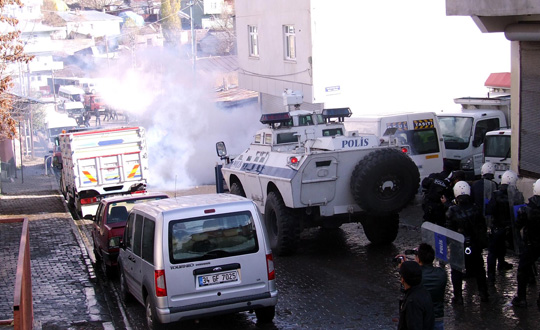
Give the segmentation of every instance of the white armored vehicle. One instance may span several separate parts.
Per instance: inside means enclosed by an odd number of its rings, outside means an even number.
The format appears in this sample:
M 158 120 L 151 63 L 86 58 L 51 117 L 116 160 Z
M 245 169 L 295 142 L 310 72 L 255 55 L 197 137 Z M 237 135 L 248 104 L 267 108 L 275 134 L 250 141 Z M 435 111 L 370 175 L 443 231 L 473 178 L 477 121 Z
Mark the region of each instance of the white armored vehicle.
M 325 109 L 320 112 L 300 110 L 262 115 L 261 122 L 269 127 L 258 131 L 248 149 L 233 159 L 228 159 L 224 142 L 218 142 L 216 148 L 219 156 L 226 161 L 221 170 L 223 177 L 231 193 L 247 197 L 253 200 L 263 214 L 273 252 L 282 255 L 292 254 L 296 250 L 301 230 L 312 227 L 336 228 L 347 222 L 361 222 L 367 237 L 372 243 L 392 243 L 397 236 L 399 219 L 398 212 L 412 200 L 419 189 L 419 172 L 417 166 L 406 153 L 407 148 L 398 145 L 392 135 L 385 135 L 396 129 L 389 129 L 383 137 L 344 130 L 343 119 L 351 115 L 350 108 Z

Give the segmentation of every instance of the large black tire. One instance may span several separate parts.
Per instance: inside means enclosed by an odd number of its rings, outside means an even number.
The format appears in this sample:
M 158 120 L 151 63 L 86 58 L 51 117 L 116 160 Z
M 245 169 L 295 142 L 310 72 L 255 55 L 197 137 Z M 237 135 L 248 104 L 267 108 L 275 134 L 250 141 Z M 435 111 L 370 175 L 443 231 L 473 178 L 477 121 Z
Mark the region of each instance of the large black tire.
M 358 162 L 352 174 L 350 184 L 351 192 L 357 204 L 370 215 L 379 216 L 385 216 L 397 213 L 405 207 L 414 197 L 418 190 L 420 177 L 418 169 L 416 165 L 409 156 L 399 150 L 386 148 L 388 149 L 380 149 L 370 153 Z
M 300 231 L 298 222 L 293 213 L 292 209 L 286 207 L 281 196 L 278 193 L 270 192 L 267 197 L 264 218 L 267 231 L 273 253 L 282 256 L 293 254 L 297 249 Z
M 385 244 L 389 244 L 393 242 L 397 236 L 399 227 L 399 215 L 397 214 L 381 217 L 373 216 L 369 216 L 361 221 L 363 226 L 365 235 L 372 244 L 381 245 Z
M 229 192 L 232 194 L 244 197 L 246 197 L 245 191 L 240 183 L 233 183 L 230 188 Z

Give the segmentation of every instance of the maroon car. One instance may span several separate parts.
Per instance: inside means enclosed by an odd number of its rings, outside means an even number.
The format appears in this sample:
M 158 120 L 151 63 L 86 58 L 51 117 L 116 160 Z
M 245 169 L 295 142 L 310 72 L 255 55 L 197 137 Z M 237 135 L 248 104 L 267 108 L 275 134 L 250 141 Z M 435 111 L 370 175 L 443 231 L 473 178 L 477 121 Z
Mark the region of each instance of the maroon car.
M 146 192 L 142 193 L 135 193 L 131 195 L 118 196 L 102 199 L 98 207 L 96 214 L 92 219 L 93 221 L 92 236 L 94 248 L 94 253 L 97 261 L 101 261 L 105 267 L 106 272 L 110 273 L 112 267 L 117 266 L 117 260 L 119 253 L 119 247 L 124 231 L 129 211 L 135 204 L 168 198 L 168 194 L 153 192 Z

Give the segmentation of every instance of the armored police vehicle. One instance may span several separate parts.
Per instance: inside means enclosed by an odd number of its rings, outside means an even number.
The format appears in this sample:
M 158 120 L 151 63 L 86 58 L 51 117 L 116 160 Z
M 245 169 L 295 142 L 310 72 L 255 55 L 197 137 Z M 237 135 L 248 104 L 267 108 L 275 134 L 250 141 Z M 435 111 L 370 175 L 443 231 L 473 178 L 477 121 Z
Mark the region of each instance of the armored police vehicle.
M 347 222 L 361 222 L 367 237 L 372 243 L 390 243 L 397 237 L 399 219 L 398 212 L 414 198 L 419 186 L 419 172 L 417 166 L 406 153 L 407 148 L 402 148 L 394 137 L 395 128 L 389 128 L 382 137 L 368 134 L 360 134 L 356 131 L 347 132 L 342 121 L 353 113 L 348 108 L 328 109 L 317 112 L 302 110 L 262 115 L 261 122 L 269 126 L 258 131 L 248 149 L 233 159 L 229 159 L 223 141 L 216 144 L 218 156 L 227 161 L 220 170 L 231 193 L 251 198 L 256 204 L 264 217 L 273 252 L 282 255 L 291 254 L 296 250 L 301 230 L 310 227 L 336 228 Z

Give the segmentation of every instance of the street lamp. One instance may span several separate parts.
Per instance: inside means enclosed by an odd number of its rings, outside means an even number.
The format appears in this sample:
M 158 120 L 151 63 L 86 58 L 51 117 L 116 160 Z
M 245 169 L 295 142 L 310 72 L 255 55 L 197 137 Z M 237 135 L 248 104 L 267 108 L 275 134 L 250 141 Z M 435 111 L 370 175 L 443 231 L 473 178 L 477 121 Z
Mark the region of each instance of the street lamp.
M 182 18 L 188 19 L 190 21 L 191 35 L 192 43 L 191 41 L 192 54 L 193 68 L 193 72 L 197 71 L 196 70 L 196 37 L 194 33 L 193 13 L 193 9 L 194 1 L 189 1 L 188 5 L 190 9 L 190 14 L 188 15 L 180 10 L 177 14 Z

